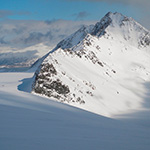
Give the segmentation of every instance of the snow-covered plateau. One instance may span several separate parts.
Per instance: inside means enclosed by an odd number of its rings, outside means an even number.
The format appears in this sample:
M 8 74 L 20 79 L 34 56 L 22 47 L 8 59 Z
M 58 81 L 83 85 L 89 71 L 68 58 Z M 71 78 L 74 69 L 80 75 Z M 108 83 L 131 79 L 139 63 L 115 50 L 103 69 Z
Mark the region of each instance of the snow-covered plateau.
M 129 18 L 118 13 L 108 13 L 102 20 L 94 25 L 83 27 L 67 38 L 63 40 L 50 52 L 36 62 L 29 71 L 23 72 L 0 72 L 0 150 L 150 150 L 150 44 L 150 32 L 148 31 L 131 18 Z

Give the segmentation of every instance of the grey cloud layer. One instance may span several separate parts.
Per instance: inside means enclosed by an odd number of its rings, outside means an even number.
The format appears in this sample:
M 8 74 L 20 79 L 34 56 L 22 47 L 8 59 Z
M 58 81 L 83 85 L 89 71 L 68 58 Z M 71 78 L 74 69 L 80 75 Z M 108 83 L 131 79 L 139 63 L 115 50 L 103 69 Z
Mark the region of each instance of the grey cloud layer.
M 116 3 L 117 2 L 118 3 L 131 4 L 137 4 L 135 5 L 139 4 L 147 6 L 148 4 L 150 7 L 150 1 L 148 0 L 66 0 L 69 1 L 83 1 L 96 2 L 103 2 Z
M 18 11 L 4 10 L 0 10 L 0 18 L 5 18 L 9 16 L 18 15 L 28 15 L 31 13 L 27 11 Z
M 85 11 L 81 11 L 81 12 L 73 14 L 72 16 L 75 16 L 77 20 L 80 20 L 84 19 L 89 16 L 89 13 Z
M 13 14 L 11 11 L 7 10 L 0 10 L 0 18 L 3 18 L 9 16 Z

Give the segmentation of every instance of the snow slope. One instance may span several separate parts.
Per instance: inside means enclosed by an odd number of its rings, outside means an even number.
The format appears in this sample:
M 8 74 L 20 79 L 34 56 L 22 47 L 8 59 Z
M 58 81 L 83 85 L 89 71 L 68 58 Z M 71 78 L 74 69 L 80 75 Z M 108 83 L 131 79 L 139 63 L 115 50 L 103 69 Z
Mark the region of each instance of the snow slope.
M 21 90 L 30 88 L 29 84 L 32 79 L 33 73 L 0 73 L 0 150 L 42 150 L 40 149 L 48 150 L 50 149 L 55 150 L 65 149 L 66 150 L 82 150 L 80 149 L 89 150 L 93 149 L 98 150 L 102 149 L 107 150 L 119 150 L 117 149 L 126 150 L 146 150 L 150 149 L 150 130 L 149 126 L 150 122 L 150 111 L 137 111 L 139 113 L 131 114 L 132 118 L 130 119 L 128 115 L 123 116 L 119 119 L 114 119 L 108 118 L 78 109 L 68 105 L 56 102 L 56 101 L 28 93 L 24 92 L 18 90 L 18 87 Z
M 150 48 L 149 43 L 150 39 L 149 37 L 150 33 L 144 28 L 132 19 L 117 13 L 108 13 L 95 26 L 85 27 L 82 28 L 67 38 L 60 42 L 52 52 L 48 54 L 48 55 L 41 64 L 35 74 L 35 80 L 33 89 L 33 93 L 35 93 L 52 98 L 60 102 L 62 102 L 105 116 L 111 116 L 123 113 L 127 113 L 141 109 L 142 111 L 144 108 L 144 101 L 149 98 L 149 92 L 148 86 L 150 82 Z

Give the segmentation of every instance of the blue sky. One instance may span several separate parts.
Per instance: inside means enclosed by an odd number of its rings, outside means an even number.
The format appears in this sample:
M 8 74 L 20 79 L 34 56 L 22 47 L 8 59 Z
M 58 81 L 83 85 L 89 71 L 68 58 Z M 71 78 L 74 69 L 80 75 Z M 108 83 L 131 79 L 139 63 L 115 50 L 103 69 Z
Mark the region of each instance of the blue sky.
M 100 20 L 106 13 L 110 11 L 112 12 L 116 12 L 116 11 L 124 14 L 125 15 L 132 17 L 137 20 L 137 21 L 142 22 L 141 18 L 146 18 L 145 14 L 149 15 L 150 14 L 149 9 L 149 7 L 145 7 L 149 4 L 148 0 L 143 0 L 143 3 L 139 2 L 142 0 L 88 0 L 0 0 L 0 20 L 10 19 L 21 20 L 52 20 L 56 19 L 71 20 Z M 147 24 L 146 23 L 143 19 L 143 23 Z

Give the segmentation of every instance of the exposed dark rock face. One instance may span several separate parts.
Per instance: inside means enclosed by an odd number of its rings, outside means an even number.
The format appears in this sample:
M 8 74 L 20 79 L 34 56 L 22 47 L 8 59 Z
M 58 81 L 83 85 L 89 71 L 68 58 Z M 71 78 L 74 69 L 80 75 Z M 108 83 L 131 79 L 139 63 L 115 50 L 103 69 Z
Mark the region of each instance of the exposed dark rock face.
M 57 81 L 53 81 L 48 83 L 43 84 L 44 88 L 45 86 L 46 88 L 51 90 L 52 92 L 54 90 L 55 91 L 59 94 L 65 95 L 69 93 L 70 91 L 68 86 L 61 84 L 63 83 L 59 80 L 55 80 Z
M 54 91 L 59 94 L 65 95 L 69 93 L 70 91 L 68 87 L 69 86 L 67 86 L 63 84 L 62 83 L 59 79 L 55 80 L 55 81 L 50 78 L 58 74 L 57 73 L 57 72 L 53 64 L 50 64 L 48 63 L 43 65 L 42 66 L 39 72 L 39 73 L 36 74 L 36 80 L 34 88 L 34 91 L 37 93 L 46 95 L 50 97 L 51 95 L 52 97 L 55 95 L 52 95 L 52 91 Z
M 147 32 L 146 34 L 145 32 L 145 36 L 141 39 L 140 43 L 144 46 L 149 46 L 150 44 L 150 33 Z
M 52 98 L 56 98 L 57 100 L 61 102 L 65 102 L 65 101 L 69 103 L 70 102 L 76 102 L 82 104 L 83 104 L 86 102 L 80 98 L 81 97 L 75 95 L 75 94 L 70 92 L 69 86 L 64 84 L 63 83 L 57 76 L 57 72 L 53 64 L 45 63 L 47 64 L 42 64 L 39 69 L 40 70 L 36 72 L 35 77 L 35 82 L 33 86 L 33 90 L 35 93 L 44 95 Z M 65 76 L 67 74 L 63 73 L 61 73 Z M 71 77 L 70 80 L 72 80 Z
M 40 71 L 42 73 L 46 72 L 49 73 L 49 76 L 56 75 L 57 75 L 57 72 L 53 65 L 54 64 L 51 64 L 47 63 L 47 64 L 42 65 L 42 67 Z

